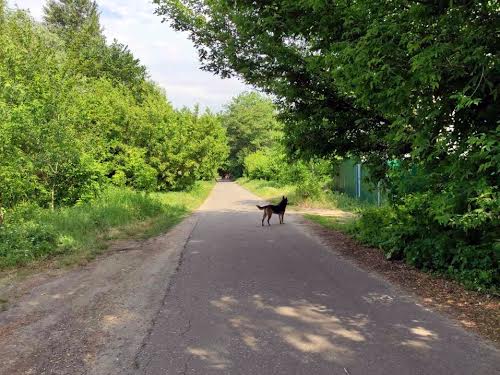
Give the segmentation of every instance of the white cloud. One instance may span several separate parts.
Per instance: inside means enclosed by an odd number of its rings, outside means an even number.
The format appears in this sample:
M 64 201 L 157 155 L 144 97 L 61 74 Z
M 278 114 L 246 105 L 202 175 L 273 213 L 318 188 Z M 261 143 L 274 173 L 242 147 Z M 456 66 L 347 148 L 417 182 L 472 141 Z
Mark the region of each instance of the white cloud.
M 236 79 L 223 80 L 207 72 L 201 71 L 196 51 L 185 34 L 176 32 L 166 24 L 161 22 L 161 17 L 154 15 L 155 6 L 149 0 L 97 0 L 101 11 L 101 22 L 104 28 L 104 32 L 109 41 L 116 39 L 120 42 L 129 46 L 134 55 L 140 59 L 143 64 L 147 66 L 152 79 L 164 87 L 170 100 L 176 107 L 191 106 L 198 103 L 203 107 L 208 107 L 217 111 L 235 95 L 250 88 Z M 44 0 L 9 0 L 9 5 L 30 10 L 31 14 L 37 19 L 42 19 Z

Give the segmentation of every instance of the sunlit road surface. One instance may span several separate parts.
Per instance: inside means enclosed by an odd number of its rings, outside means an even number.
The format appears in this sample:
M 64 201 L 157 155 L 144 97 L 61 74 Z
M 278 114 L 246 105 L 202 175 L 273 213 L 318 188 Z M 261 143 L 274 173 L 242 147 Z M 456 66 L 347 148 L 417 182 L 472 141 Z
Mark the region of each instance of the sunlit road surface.
M 264 202 L 234 183 L 222 182 L 215 189 L 197 214 L 198 221 L 185 247 L 178 270 L 168 286 L 166 299 L 137 362 L 139 374 L 286 374 L 401 375 L 408 374 L 491 375 L 500 373 L 500 353 L 456 326 L 447 319 L 418 305 L 417 301 L 379 278 L 359 269 L 308 235 L 299 218 L 285 215 L 285 224 L 279 226 L 277 216 L 271 219 L 272 226 L 260 227 L 261 213 L 255 206 Z

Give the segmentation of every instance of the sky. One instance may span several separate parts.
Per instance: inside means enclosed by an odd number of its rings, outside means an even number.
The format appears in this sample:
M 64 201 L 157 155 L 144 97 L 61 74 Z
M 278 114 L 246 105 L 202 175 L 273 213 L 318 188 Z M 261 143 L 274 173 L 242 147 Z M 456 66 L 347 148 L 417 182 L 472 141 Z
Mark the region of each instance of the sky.
M 235 96 L 242 92 L 252 89 L 235 78 L 223 80 L 209 72 L 201 71 L 197 53 L 191 42 L 187 39 L 187 34 L 174 31 L 167 23 L 161 23 L 161 17 L 154 15 L 155 6 L 148 0 L 97 0 L 101 13 L 101 23 L 109 43 L 115 38 L 120 42 L 127 45 L 133 53 L 148 69 L 151 78 L 166 90 L 169 99 L 175 107 L 192 106 L 198 103 L 203 108 L 209 108 L 214 111 L 218 111 Z M 44 0 L 8 0 L 9 6 L 24 9 L 29 9 L 33 17 L 38 20 L 42 19 Z

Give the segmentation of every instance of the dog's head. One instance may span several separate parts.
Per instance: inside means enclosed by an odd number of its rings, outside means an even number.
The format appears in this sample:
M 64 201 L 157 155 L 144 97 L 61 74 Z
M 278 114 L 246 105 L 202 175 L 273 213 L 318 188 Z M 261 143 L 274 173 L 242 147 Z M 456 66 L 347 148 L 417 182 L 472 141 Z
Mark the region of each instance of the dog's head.
M 288 201 L 287 197 L 283 196 L 282 197 L 282 203 L 286 206 L 288 202 Z

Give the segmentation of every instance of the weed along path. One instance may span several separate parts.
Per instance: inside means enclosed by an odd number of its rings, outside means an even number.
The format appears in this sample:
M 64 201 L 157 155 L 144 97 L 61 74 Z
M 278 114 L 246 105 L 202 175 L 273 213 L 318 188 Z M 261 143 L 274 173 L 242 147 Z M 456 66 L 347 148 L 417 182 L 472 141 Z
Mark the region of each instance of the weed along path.
M 477 337 L 462 330 L 445 317 L 423 308 L 412 298 L 377 277 L 364 272 L 323 245 L 310 235 L 300 216 L 285 215 L 285 225 L 279 225 L 275 216 L 270 227 L 260 227 L 261 212 L 254 207 L 262 201 L 235 183 L 219 183 L 198 213 L 197 222 L 184 248 L 177 271 L 170 281 L 163 305 L 136 359 L 136 374 L 305 374 L 353 374 L 399 374 L 499 374 L 500 352 Z
M 271 227 L 260 227 L 261 213 L 254 207 L 263 201 L 234 183 L 220 182 L 198 211 L 167 233 L 145 241 L 124 241 L 115 243 L 108 253 L 81 268 L 36 275 L 7 288 L 12 297 L 0 315 L 0 375 L 34 374 L 90 374 L 94 375 L 153 374 L 233 374 L 376 375 L 399 374 L 499 374 L 500 355 L 497 349 L 453 324 L 450 320 L 419 305 L 413 297 L 406 295 L 380 278 L 363 271 L 318 241 L 300 216 L 286 213 L 284 226 L 273 215 Z

